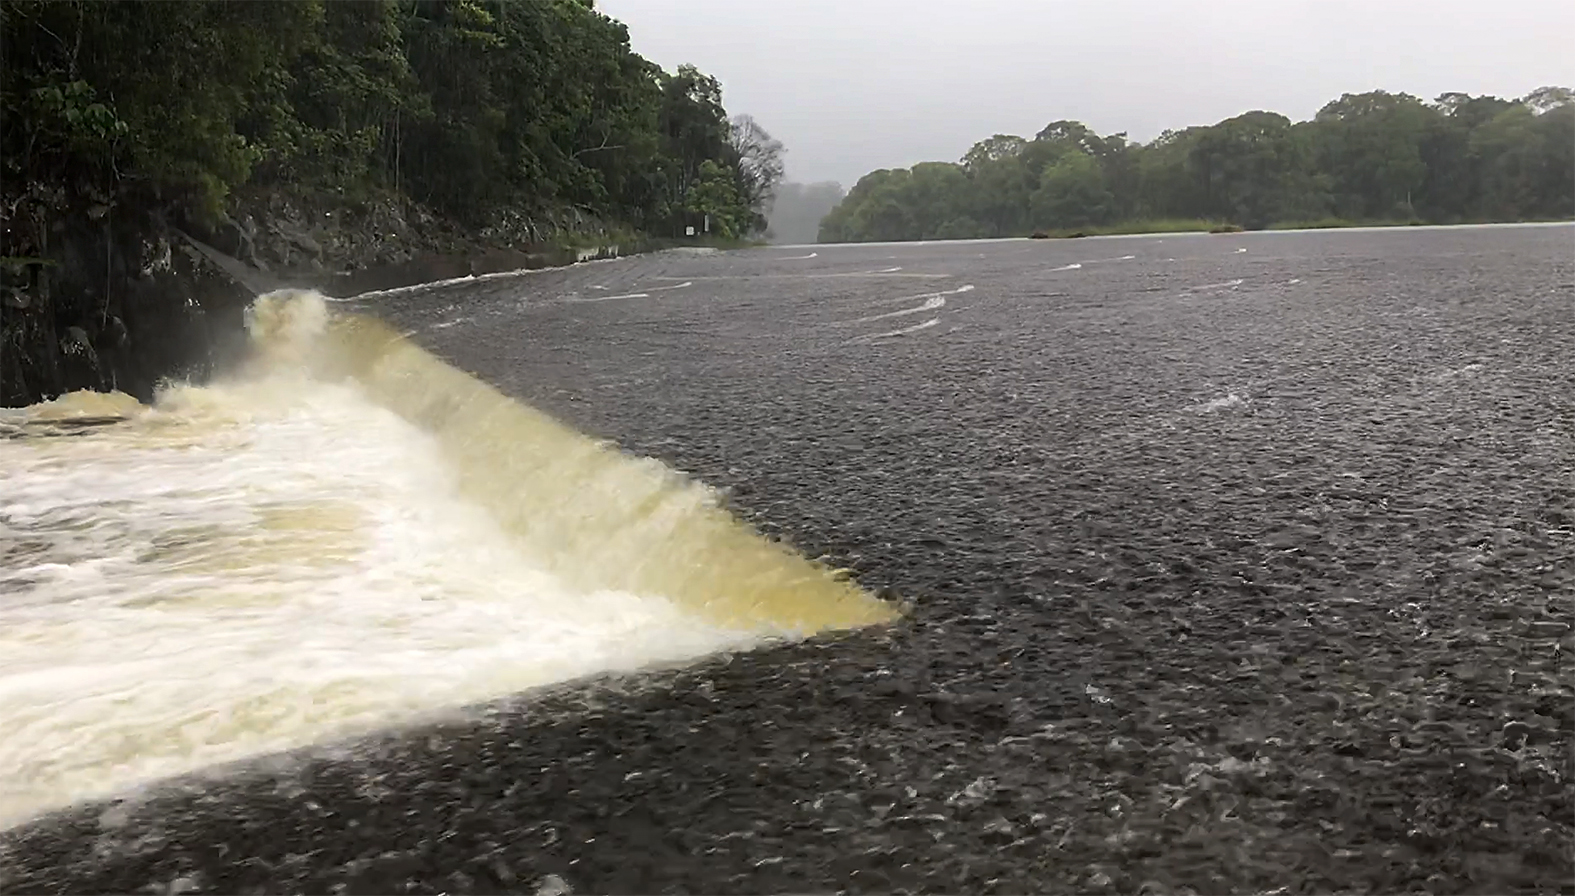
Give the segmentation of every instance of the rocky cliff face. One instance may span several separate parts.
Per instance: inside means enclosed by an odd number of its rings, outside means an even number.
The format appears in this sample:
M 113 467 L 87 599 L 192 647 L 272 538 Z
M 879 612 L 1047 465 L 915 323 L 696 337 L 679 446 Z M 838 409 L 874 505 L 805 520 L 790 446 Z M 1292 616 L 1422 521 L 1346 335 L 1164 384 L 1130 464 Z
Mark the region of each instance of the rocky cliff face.
M 161 378 L 206 376 L 234 346 L 249 293 L 184 242 L 156 210 L 127 210 L 102 203 L 63 202 L 35 233 L 31 255 L 8 257 L 0 268 L 0 405 L 21 405 L 79 389 L 120 390 L 146 399 Z
M 469 231 L 414 204 L 387 197 L 351 201 L 335 196 L 271 193 L 242 196 L 215 222 L 198 222 L 166 213 L 156 197 L 107 197 L 34 189 L 7 202 L 6 245 L 12 254 L 0 263 L 0 406 L 24 405 L 78 389 L 119 390 L 147 400 L 162 378 L 206 378 L 240 353 L 244 307 L 257 292 L 282 286 L 307 286 L 340 295 L 494 271 L 572 263 L 587 254 L 569 243 L 607 244 L 616 238 L 603 223 L 573 211 L 537 219 L 520 216 L 485 230 Z

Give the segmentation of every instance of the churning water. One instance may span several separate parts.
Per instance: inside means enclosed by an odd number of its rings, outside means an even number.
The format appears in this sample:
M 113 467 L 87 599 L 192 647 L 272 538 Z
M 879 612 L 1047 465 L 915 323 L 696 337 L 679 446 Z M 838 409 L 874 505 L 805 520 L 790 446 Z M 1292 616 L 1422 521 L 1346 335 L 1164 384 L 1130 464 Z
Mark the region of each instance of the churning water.
M 893 611 L 827 570 L 761 538 L 724 512 L 713 493 L 661 466 L 592 441 L 428 355 L 373 319 L 330 313 L 316 294 L 290 292 L 259 298 L 250 320 L 255 356 L 242 374 L 210 386 L 171 386 L 149 407 L 122 396 L 82 394 L 0 415 L 0 823 L 208 765 L 405 721 L 425 713 L 591 673 L 681 661 L 723 649 L 890 619 Z

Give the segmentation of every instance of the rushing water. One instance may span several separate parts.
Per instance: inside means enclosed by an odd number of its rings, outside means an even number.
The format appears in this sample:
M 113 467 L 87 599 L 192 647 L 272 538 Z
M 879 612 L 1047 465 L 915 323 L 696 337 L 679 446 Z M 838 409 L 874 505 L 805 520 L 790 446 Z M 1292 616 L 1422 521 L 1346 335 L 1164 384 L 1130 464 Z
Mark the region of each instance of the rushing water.
M 663 467 L 596 443 L 442 363 L 371 319 L 330 314 L 315 294 L 278 294 L 260 299 L 251 318 L 256 356 L 243 374 L 211 386 L 172 386 L 146 407 L 124 396 L 82 394 L 0 415 L 0 822 L 209 765 L 411 719 L 427 712 L 603 670 L 628 670 L 780 637 L 882 621 L 892 612 L 830 572 L 756 536 L 721 510 L 711 492 Z

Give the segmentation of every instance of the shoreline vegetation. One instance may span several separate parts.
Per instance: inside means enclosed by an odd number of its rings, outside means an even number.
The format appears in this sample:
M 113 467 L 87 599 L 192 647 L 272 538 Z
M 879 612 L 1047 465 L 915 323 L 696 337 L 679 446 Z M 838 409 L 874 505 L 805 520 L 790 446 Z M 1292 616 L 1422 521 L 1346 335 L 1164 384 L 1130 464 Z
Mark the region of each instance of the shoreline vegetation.
M 102 3 L 89 0 L 0 0 L 0 406 L 26 404 L 78 389 L 117 389 L 145 398 L 161 377 L 204 378 L 239 327 L 250 293 L 214 253 L 236 260 L 260 282 L 319 285 L 575 257 L 599 247 L 748 246 L 768 229 L 764 215 L 783 176 L 782 145 L 749 116 L 728 113 L 719 81 L 687 64 L 669 72 L 631 50 L 627 28 L 583 0 L 305 0 L 295 3 Z M 1028 138 L 995 134 L 959 161 L 871 172 L 844 197 L 837 185 L 783 185 L 777 198 L 779 234 L 848 242 L 1248 230 L 1370 222 L 1506 221 L 1571 217 L 1575 210 L 1575 98 L 1567 88 L 1544 87 L 1516 101 L 1450 92 L 1430 102 L 1380 91 L 1343 96 L 1303 123 L 1261 110 L 1140 143 L 1059 120 Z
M 1292 221 L 1274 222 L 1263 228 L 1250 230 L 1234 223 L 1202 220 L 1190 221 L 1182 220 L 1136 221 L 1104 226 L 1036 230 L 1027 236 L 1032 239 L 1062 239 L 1105 236 L 1123 236 L 1195 233 L 1220 234 L 1235 234 L 1249 232 L 1302 231 L 1329 229 L 1359 229 L 1425 227 L 1480 226 L 1499 224 L 1552 224 L 1575 223 L 1575 216 L 1562 218 L 1542 218 L 1507 221 L 1482 220 L 1437 222 L 1418 219 L 1404 220 L 1350 220 L 1330 217 L 1311 221 Z
M 194 240 L 257 272 L 259 282 L 321 283 L 371 273 L 497 263 L 497 257 L 560 258 L 597 246 L 740 245 L 766 228 L 762 210 L 782 172 L 782 145 L 749 116 L 728 113 L 719 81 L 686 64 L 670 72 L 632 51 L 626 27 L 582 0 L 305 0 L 294 2 L 101 3 L 90 0 L 0 0 L 0 350 L 0 406 L 26 404 L 78 389 L 118 389 L 145 398 L 161 376 L 202 377 L 214 367 L 211 346 L 236 330 L 249 293 Z
M 977 143 L 958 162 L 924 162 L 905 168 L 876 170 L 864 176 L 820 222 L 818 242 L 873 242 L 1037 236 L 1041 238 L 1194 231 L 1214 232 L 1575 220 L 1575 91 L 1551 85 L 1514 100 L 1452 92 L 1427 101 L 1400 92 L 1349 93 L 1327 104 L 1311 120 L 1295 122 L 1277 113 L 1254 110 L 1212 125 L 1168 131 L 1148 143 L 1133 142 L 1123 133 L 1101 136 L 1078 121 L 1055 120 L 1031 137 L 999 133 Z

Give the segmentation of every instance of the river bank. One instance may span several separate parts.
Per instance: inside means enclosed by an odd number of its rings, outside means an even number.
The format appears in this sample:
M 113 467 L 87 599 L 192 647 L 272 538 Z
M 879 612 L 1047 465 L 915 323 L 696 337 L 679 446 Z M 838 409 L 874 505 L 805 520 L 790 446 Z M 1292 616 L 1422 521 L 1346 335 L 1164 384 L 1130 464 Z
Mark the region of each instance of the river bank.
M 217 363 L 212 346 L 234 332 L 248 293 L 234 283 L 291 283 L 347 290 L 503 268 L 560 263 L 631 246 L 639 234 L 682 235 L 691 228 L 736 238 L 764 229 L 759 210 L 778 176 L 780 145 L 756 123 L 736 133 L 718 80 L 687 64 L 670 73 L 632 50 L 623 24 L 578 1 L 509 5 L 509 12 L 468 4 L 324 3 L 42 4 L 0 1 L 0 111 L 0 404 L 23 404 L 75 389 L 119 389 L 146 396 L 161 376 L 202 377 Z
M 1144 219 L 1106 225 L 1092 225 L 1083 227 L 1039 229 L 1019 235 L 1037 239 L 1061 239 L 1100 236 L 1135 236 L 1195 233 L 1232 234 L 1250 232 L 1425 227 L 1476 226 L 1499 224 L 1554 224 L 1571 222 L 1572 218 L 1539 218 L 1507 221 L 1485 220 L 1439 221 L 1416 219 L 1350 219 L 1328 217 L 1312 220 L 1292 220 L 1272 222 L 1262 227 L 1248 227 L 1229 221 L 1209 219 Z
M 550 267 L 658 248 L 659 242 L 573 209 L 534 216 L 514 216 L 488 228 L 468 229 L 404 198 L 388 195 L 352 199 L 307 191 L 270 191 L 239 195 L 215 220 L 196 220 L 150 197 L 131 194 L 115 197 L 38 189 L 24 193 L 7 226 L 22 217 L 36 235 L 32 254 L 5 258 L 0 266 L 0 406 L 23 406 L 76 390 L 118 390 L 146 400 L 162 379 L 203 380 L 238 356 L 244 308 L 256 294 L 283 287 L 313 288 L 335 296 L 511 270 Z

